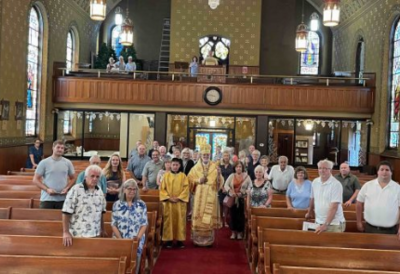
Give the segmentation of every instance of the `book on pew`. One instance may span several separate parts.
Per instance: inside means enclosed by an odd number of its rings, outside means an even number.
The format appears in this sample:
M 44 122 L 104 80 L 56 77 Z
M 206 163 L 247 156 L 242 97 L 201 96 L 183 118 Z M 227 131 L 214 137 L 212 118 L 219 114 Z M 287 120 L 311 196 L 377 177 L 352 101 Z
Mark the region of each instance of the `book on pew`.
M 315 223 L 307 222 L 305 222 L 307 221 L 303 222 L 303 226 L 302 230 L 305 231 L 315 231 L 316 229 L 319 225 Z

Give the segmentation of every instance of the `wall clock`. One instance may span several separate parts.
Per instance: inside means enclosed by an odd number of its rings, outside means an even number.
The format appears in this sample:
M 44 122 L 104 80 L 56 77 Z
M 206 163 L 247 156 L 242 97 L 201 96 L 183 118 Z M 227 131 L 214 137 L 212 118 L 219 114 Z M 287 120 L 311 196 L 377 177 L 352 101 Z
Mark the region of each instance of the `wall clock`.
M 204 101 L 208 104 L 214 106 L 219 104 L 222 100 L 222 92 L 220 88 L 212 86 L 209 86 L 204 92 Z

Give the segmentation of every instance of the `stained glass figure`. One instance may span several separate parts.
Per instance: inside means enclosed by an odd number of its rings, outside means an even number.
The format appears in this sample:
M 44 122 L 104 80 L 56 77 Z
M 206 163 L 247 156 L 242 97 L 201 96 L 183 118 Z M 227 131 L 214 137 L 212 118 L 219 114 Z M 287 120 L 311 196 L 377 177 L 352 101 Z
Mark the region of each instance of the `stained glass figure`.
M 310 31 L 308 35 L 308 45 L 307 50 L 303 53 L 301 53 L 301 63 L 300 74 L 307 75 L 318 75 L 319 63 L 320 38 L 319 37 L 317 33 L 315 32 Z

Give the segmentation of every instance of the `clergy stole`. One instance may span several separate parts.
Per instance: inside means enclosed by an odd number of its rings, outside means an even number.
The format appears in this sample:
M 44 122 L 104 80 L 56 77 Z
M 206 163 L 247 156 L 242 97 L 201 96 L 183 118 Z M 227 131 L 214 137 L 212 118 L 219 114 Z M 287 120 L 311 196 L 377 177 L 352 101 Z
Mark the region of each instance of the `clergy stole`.
M 189 183 L 185 174 L 181 172 L 177 173 L 167 172 L 164 175 L 160 188 L 160 201 L 162 201 L 163 207 L 163 232 L 162 241 L 171 241 L 175 240 L 182 241 L 186 240 L 186 220 L 187 204 L 189 200 Z M 175 197 L 179 199 L 177 203 L 170 202 L 169 198 Z

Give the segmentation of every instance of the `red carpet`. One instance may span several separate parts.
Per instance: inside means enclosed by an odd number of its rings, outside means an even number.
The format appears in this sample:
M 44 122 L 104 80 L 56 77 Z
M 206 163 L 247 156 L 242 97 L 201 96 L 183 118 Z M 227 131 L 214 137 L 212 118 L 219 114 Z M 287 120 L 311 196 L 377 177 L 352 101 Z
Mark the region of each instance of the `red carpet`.
M 187 236 L 184 249 L 176 249 L 178 248 L 169 249 L 163 248 L 153 270 L 153 274 L 179 274 L 184 273 L 207 274 L 234 274 L 238 273 L 245 274 L 250 274 L 250 270 L 246 254 L 244 241 L 230 240 L 229 238 L 231 234 L 229 228 L 223 228 L 216 231 L 216 240 L 212 248 L 196 247 L 194 246 L 190 239 L 190 226 L 188 223 Z

